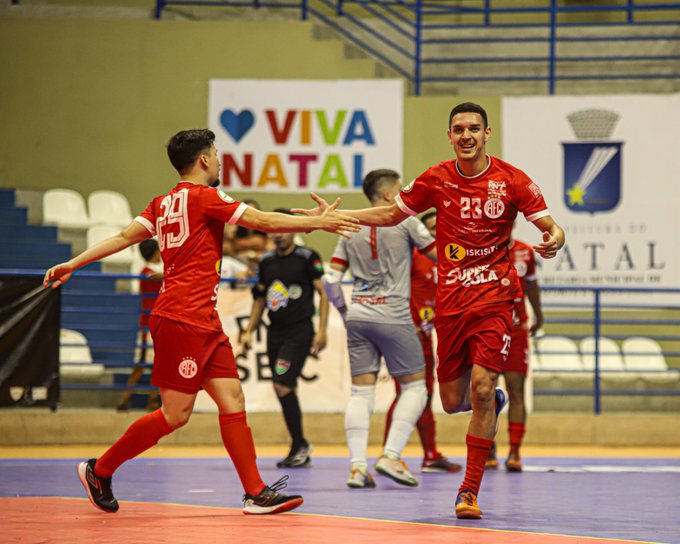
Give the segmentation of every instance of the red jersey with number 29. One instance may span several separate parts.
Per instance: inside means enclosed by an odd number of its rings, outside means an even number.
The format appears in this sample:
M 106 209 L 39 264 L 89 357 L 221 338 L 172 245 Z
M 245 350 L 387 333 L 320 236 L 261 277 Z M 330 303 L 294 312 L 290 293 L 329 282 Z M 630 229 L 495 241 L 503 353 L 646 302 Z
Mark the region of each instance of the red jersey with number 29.
M 401 191 L 396 200 L 401 210 L 412 216 L 434 207 L 437 213 L 437 229 L 438 279 L 436 313 L 441 316 L 455 314 L 480 305 L 515 299 L 522 292 L 517 275 L 508 254 L 508 245 L 513 223 L 518 213 L 522 212 L 529 222 L 550 215 L 539 187 L 522 171 L 494 157 L 488 157 L 489 163 L 484 171 L 473 177 L 466 177 L 458 170 L 456 160 L 444 161 L 430 168 Z
M 219 287 L 224 223 L 235 224 L 248 206 L 236 201 L 220 190 L 184 181 L 180 181 L 169 193 L 154 198 L 144 211 L 135 219 L 147 228 L 153 235 L 157 235 L 164 267 L 164 281 L 152 312 L 155 315 L 213 330 L 223 330 L 216 308 L 217 292 Z

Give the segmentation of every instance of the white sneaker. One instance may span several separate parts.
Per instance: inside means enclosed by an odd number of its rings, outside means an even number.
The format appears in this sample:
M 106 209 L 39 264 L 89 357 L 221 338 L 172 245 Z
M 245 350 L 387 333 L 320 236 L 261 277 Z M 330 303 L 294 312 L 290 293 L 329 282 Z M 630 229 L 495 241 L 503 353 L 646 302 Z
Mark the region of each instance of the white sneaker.
M 350 476 L 347 482 L 347 486 L 351 488 L 373 488 L 376 486 L 374 478 L 368 471 L 367 467 L 359 466 L 351 468 Z
M 377 472 L 389 477 L 400 484 L 412 487 L 418 486 L 418 480 L 412 475 L 404 461 L 400 459 L 393 459 L 384 455 L 378 460 L 375 468 Z

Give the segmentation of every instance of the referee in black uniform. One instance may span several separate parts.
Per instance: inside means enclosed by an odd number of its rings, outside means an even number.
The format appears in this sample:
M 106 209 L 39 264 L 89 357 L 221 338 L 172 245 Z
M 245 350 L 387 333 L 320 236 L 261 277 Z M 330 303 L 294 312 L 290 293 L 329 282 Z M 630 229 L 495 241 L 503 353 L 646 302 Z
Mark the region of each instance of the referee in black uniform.
M 320 278 L 324 273 L 322 261 L 317 252 L 309 248 L 295 245 L 293 233 L 269 234 L 276 248 L 264 254 L 259 260 L 258 282 L 253 289 L 254 300 L 248 324 L 241 336 L 240 341 L 245 353 L 250 348 L 253 331 L 257 328 L 266 306 L 270 323 L 267 335 L 267 352 L 275 391 L 279 400 L 292 443 L 288 456 L 277 463 L 278 467 L 304 467 L 310 464 L 311 445 L 303 435 L 302 415 L 297 394 L 297 382 L 308 354 L 318 354 L 326 345 L 326 338 L 329 304 Z M 320 297 L 319 315 L 319 330 L 315 333 L 312 321 L 314 313 L 314 291 L 318 292 Z M 288 209 L 275 209 L 276 212 L 291 214 Z

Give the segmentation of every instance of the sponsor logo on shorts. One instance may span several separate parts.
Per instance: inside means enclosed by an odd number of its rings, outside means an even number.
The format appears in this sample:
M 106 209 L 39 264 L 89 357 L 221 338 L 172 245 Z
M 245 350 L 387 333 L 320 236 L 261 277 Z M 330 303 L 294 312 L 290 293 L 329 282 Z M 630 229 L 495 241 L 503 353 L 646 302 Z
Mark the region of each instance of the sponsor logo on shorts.
M 198 369 L 198 367 L 194 359 L 190 357 L 187 357 L 180 362 L 178 369 L 179 374 L 186 379 L 190 379 L 196 376 Z
M 286 373 L 289 369 L 291 365 L 292 364 L 288 361 L 284 359 L 279 359 L 276 361 L 275 368 L 275 373 L 278 375 L 282 375 Z
M 484 212 L 487 217 L 491 219 L 496 219 L 502 216 L 505 210 L 505 205 L 500 198 L 490 198 L 485 202 L 484 207 Z

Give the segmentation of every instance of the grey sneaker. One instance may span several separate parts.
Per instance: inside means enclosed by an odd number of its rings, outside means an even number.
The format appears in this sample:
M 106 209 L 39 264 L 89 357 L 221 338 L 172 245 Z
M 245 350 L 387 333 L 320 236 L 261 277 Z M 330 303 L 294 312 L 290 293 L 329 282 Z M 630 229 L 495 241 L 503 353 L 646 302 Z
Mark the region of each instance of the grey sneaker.
M 347 486 L 351 488 L 375 488 L 376 484 L 374 478 L 368 471 L 367 467 L 361 466 L 354 466 L 351 470 L 349 479 L 347 481 Z
M 418 480 L 412 475 L 404 461 L 400 459 L 393 459 L 384 455 L 378 460 L 375 468 L 377 472 L 389 477 L 398 483 L 407 486 L 414 487 L 418 486 Z
M 287 457 L 277 463 L 277 468 L 300 468 L 310 466 L 311 464 L 310 454 L 313 448 L 311 444 L 307 443 L 306 445 L 292 447 Z

